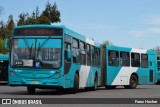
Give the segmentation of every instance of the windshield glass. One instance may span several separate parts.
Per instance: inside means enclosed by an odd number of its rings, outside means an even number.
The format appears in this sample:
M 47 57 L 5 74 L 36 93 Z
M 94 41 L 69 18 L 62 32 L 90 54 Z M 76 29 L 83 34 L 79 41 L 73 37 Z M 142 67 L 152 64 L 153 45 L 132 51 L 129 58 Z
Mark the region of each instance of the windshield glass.
M 60 68 L 61 66 L 61 39 L 27 39 L 23 38 L 25 39 L 13 39 L 12 45 L 11 58 L 11 66 L 14 67 L 28 67 L 45 68 Z

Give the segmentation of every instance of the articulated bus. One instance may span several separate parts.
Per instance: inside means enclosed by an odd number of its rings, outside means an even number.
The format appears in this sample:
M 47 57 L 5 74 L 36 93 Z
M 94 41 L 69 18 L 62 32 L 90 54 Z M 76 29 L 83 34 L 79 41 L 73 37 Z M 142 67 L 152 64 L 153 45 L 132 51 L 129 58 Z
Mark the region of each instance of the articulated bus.
M 20 26 L 15 28 L 12 36 L 11 43 L 10 55 L 9 78 L 9 85 L 14 86 L 27 86 L 28 93 L 33 94 L 35 93 L 35 89 L 38 88 L 42 89 L 45 88 L 54 88 L 58 91 L 65 89 L 69 89 L 69 92 L 76 93 L 79 88 L 87 88 L 92 90 L 96 90 L 97 86 L 100 86 L 101 77 L 100 60 L 100 45 L 92 40 L 85 37 L 63 26 L 41 25 L 30 25 L 26 26 Z
M 0 54 L 0 84 L 7 84 L 8 82 L 8 66 L 9 54 Z
M 37 87 L 38 88 L 43 89 L 48 88 L 55 89 L 60 92 L 66 89 L 70 91 L 68 92 L 76 93 L 79 88 L 83 88 L 91 90 L 95 90 L 99 87 L 105 86 L 107 88 L 117 88 L 115 87 L 121 85 L 127 88 L 136 88 L 137 84 L 154 84 L 157 80 L 157 69 L 156 52 L 151 50 L 136 49 L 119 47 L 115 46 L 105 46 L 98 43 L 63 26 L 43 25 L 28 25 L 24 26 L 17 26 L 14 30 L 11 40 L 9 71 L 9 86 L 26 86 L 29 94 L 34 94 Z
M 102 62 L 106 65 L 105 71 L 106 70 L 105 78 L 106 78 L 105 84 L 106 88 L 116 88 L 116 86 L 121 85 L 125 87 L 126 88 L 136 88 L 138 84 L 155 84 L 157 81 L 157 60 L 156 62 L 157 57 L 156 52 L 152 50 L 137 49 L 131 48 L 127 48 L 115 46 L 106 46 L 105 51 L 104 50 L 106 57 L 105 55 L 106 62 Z

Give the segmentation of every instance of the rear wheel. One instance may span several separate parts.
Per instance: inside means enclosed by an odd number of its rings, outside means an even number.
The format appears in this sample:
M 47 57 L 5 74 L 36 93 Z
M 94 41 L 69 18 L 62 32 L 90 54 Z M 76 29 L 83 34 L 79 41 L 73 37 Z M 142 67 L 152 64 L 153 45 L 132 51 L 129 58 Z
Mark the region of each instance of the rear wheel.
M 73 94 L 76 94 L 79 88 L 79 77 L 77 73 L 76 72 L 74 79 L 74 86 L 71 90 L 72 95 Z
M 35 94 L 35 92 L 36 88 L 31 86 L 27 86 L 27 90 L 28 94 Z
M 105 88 L 108 89 L 115 89 L 117 87 L 115 86 L 110 86 L 106 85 Z
M 97 89 L 98 84 L 98 80 L 97 75 L 95 75 L 94 84 L 93 88 L 92 86 L 91 89 L 92 91 L 96 91 Z
M 130 81 L 129 85 L 127 85 L 123 86 L 127 89 L 135 89 L 137 87 L 138 83 L 138 79 L 136 75 L 131 75 L 130 80 Z
M 86 87 L 86 90 L 91 91 L 96 91 L 98 86 L 98 79 L 96 74 L 94 81 L 94 86 L 92 87 Z

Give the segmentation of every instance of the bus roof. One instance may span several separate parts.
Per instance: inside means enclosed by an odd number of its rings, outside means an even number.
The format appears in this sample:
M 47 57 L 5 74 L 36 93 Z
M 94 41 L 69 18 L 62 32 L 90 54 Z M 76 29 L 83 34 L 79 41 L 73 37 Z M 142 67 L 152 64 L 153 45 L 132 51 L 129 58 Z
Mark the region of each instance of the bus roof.
M 97 46 L 99 47 L 100 45 L 100 43 L 96 42 L 93 40 L 84 36 L 85 35 L 82 35 L 68 28 L 63 25 L 58 25 L 60 26 L 55 25 L 41 24 L 33 24 L 35 25 L 30 25 L 16 26 L 15 29 L 20 28 L 32 28 L 37 27 L 42 28 L 40 27 L 44 28 L 42 27 L 55 28 L 60 28 L 64 29 L 64 32 L 69 35 L 76 38 L 88 43 L 92 45 Z
M 88 38 L 87 37 L 76 32 L 70 29 L 65 27 L 65 33 L 70 35 L 71 36 L 81 40 L 85 42 L 95 46 L 100 47 L 100 43 L 96 42 L 92 39 Z
M 154 50 L 150 50 L 142 49 L 134 48 L 122 47 L 110 45 L 106 45 L 107 48 L 105 49 L 116 50 L 124 51 L 131 52 L 144 53 L 152 54 L 156 54 L 156 51 Z
M 58 28 L 62 28 L 66 27 L 62 25 L 58 26 L 54 25 L 42 24 L 35 24 L 31 25 L 27 25 L 17 26 L 14 28 L 28 28 L 41 27 L 39 28 L 43 27 L 47 27 L 54 28 L 54 27 Z

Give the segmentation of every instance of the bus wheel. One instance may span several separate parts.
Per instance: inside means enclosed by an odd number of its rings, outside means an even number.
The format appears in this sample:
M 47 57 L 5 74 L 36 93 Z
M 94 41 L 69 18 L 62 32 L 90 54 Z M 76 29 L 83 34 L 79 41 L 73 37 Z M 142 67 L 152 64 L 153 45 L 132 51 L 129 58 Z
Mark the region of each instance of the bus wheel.
M 27 86 L 27 92 L 30 94 L 35 94 L 35 90 L 36 88 L 31 86 Z
M 123 86 L 127 89 L 135 89 L 137 87 L 138 83 L 138 79 L 136 75 L 131 75 L 130 80 L 130 81 L 129 85 L 127 85 Z
M 76 72 L 74 79 L 74 86 L 71 90 L 72 95 L 73 94 L 76 94 L 79 88 L 79 77 L 77 73 Z
M 105 85 L 105 88 L 108 89 L 114 89 L 118 86 L 111 86 Z
M 66 91 L 65 90 L 64 88 L 60 88 L 56 89 L 57 92 L 61 94 L 62 94 Z
M 95 86 L 91 87 L 91 91 L 96 91 L 98 83 L 98 79 L 96 75 L 94 81 L 94 85 Z

